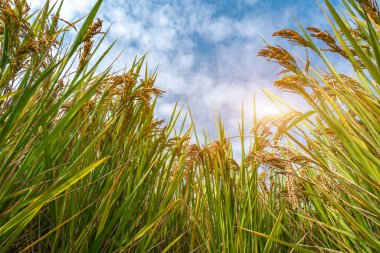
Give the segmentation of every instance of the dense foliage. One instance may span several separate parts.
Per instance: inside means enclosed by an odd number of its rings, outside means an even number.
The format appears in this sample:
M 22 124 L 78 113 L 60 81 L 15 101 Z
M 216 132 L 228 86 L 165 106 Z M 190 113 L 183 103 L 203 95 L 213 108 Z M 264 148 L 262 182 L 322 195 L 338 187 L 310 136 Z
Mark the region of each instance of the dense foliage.
M 299 94 L 310 105 L 311 111 L 304 113 L 291 109 L 285 114 L 255 119 L 251 137 L 245 135 L 244 119 L 240 125 L 242 158 L 234 158 L 231 142 L 224 130 L 222 120 L 218 124 L 218 140 L 210 141 L 206 135 L 201 142 L 189 117 L 191 128 L 185 129 L 185 122 L 177 122 L 182 111 L 176 107 L 168 123 L 154 117 L 155 100 L 164 92 L 154 87 L 156 75 L 144 68 L 144 57 L 135 60 L 130 69 L 114 72 L 111 65 L 104 70 L 102 62 L 112 46 L 104 52 L 98 52 L 107 33 L 102 31 L 102 21 L 95 18 L 102 1 L 98 1 L 84 20 L 71 23 L 59 19 L 60 5 L 47 2 L 39 12 L 31 14 L 26 0 L 0 0 L 0 252 L 278 252 L 380 252 L 380 244 L 380 12 L 375 0 L 341 0 L 346 10 L 339 14 L 329 1 L 325 0 L 326 17 L 330 24 L 330 32 L 313 27 L 303 28 L 300 24 L 300 32 L 286 29 L 274 33 L 319 58 L 325 67 L 317 68 L 307 59 L 296 59 L 284 47 L 267 45 L 258 55 L 283 66 L 282 77 L 274 83 L 278 88 Z M 329 59 L 334 53 L 352 65 L 351 73 L 338 73 Z M 77 29 L 76 36 L 67 41 L 70 29 Z M 251 144 L 248 148 L 244 146 L 248 137 Z M 196 143 L 191 143 L 190 136 L 195 136 Z

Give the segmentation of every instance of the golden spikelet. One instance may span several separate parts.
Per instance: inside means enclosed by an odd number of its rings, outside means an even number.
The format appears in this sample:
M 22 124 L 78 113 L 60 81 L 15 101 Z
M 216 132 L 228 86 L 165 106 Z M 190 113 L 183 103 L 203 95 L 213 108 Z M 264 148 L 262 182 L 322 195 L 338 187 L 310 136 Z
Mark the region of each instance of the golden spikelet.
M 153 86 L 155 80 L 151 77 L 150 77 L 146 80 L 141 80 L 142 84 L 142 87 L 134 92 L 131 97 L 132 99 L 141 101 L 148 107 L 150 106 L 151 96 L 161 96 L 164 92 L 164 91 L 154 87 Z
M 268 184 L 269 177 L 267 171 L 264 171 L 258 175 L 258 182 L 260 183 L 260 187 L 264 193 L 268 193 L 269 191 L 267 184 Z
M 286 75 L 281 78 L 282 79 L 276 80 L 274 81 L 274 85 L 278 88 L 283 90 L 292 92 L 297 93 L 305 93 L 305 91 L 304 87 L 307 86 L 307 83 L 296 75 Z
M 93 41 L 91 40 L 86 40 L 84 43 L 84 48 L 83 46 L 82 52 L 80 58 L 80 64 L 79 62 L 80 69 L 83 65 L 84 67 L 85 62 L 90 54 L 93 44 Z
M 254 165 L 252 166 L 256 167 L 259 165 L 260 165 L 260 152 L 254 149 L 252 149 L 245 158 L 246 164 L 248 166 Z
M 115 96 L 119 96 L 123 101 L 131 101 L 135 100 L 138 101 L 142 101 L 147 108 L 150 106 L 150 102 L 153 96 L 161 96 L 164 92 L 164 91 L 154 87 L 154 83 L 155 79 L 152 77 L 150 77 L 145 80 L 140 80 L 141 84 L 137 87 L 135 87 L 137 83 L 137 75 L 133 73 L 125 73 L 127 74 L 117 75 L 105 78 L 103 82 L 96 91 L 98 95 L 104 94 L 102 93 L 107 91 L 108 98 L 113 102 Z
M 324 42 L 329 48 L 325 49 L 322 49 L 322 51 L 327 51 L 340 54 L 343 57 L 350 61 L 351 61 L 346 51 L 341 48 L 336 42 L 335 37 L 331 35 L 328 31 L 322 31 L 317 28 L 313 27 L 309 27 L 306 29 L 312 32 L 310 36 L 318 39 Z M 359 59 L 355 58 L 356 61 L 362 69 L 365 67 L 364 63 Z M 349 48 L 350 53 L 355 57 L 357 57 L 357 54 L 355 50 L 351 48 Z M 354 67 L 356 68 L 355 64 Z
M 334 76 L 332 75 L 325 75 L 324 78 L 328 83 L 336 89 L 339 89 L 340 86 L 348 87 L 356 93 L 360 93 L 367 96 L 371 96 L 370 95 L 365 89 L 364 90 L 362 84 L 357 80 L 348 76 L 343 74 L 339 74 L 339 76 L 340 80 Z
M 111 85 L 112 88 L 118 87 L 116 86 L 123 85 L 124 87 L 124 89 L 128 90 L 132 87 L 137 83 L 137 76 L 135 73 L 129 72 L 122 75 L 119 75 L 113 76 L 107 79 L 108 82 L 109 80 L 112 84 Z
M 100 33 L 101 33 L 102 25 L 103 21 L 102 20 L 98 18 L 96 22 L 94 22 L 89 26 L 85 35 L 82 40 L 83 44 L 84 42 L 84 48 L 83 46 L 82 52 L 80 56 L 80 60 L 79 64 L 78 69 L 82 68 L 84 66 L 87 59 L 90 54 L 92 47 L 94 42 L 92 38 L 96 35 Z
M 255 167 L 259 165 L 262 161 L 262 157 L 266 151 L 264 150 L 272 147 L 271 141 L 273 122 L 278 119 L 279 115 L 267 115 L 261 119 L 256 123 L 251 131 L 255 135 L 256 139 L 254 145 L 249 152 L 246 158 L 247 166 L 253 165 Z
M 282 38 L 288 39 L 292 44 L 299 45 L 305 47 L 311 47 L 311 46 L 310 42 L 309 42 L 298 33 L 295 31 L 291 29 L 283 29 L 274 33 L 273 36 L 278 36 Z
M 231 158 L 228 158 L 228 167 L 236 172 L 239 172 L 240 171 L 240 167 L 238 163 L 237 163 L 235 159 Z
M 354 28 L 356 29 L 348 29 L 352 36 L 358 40 L 361 40 L 362 41 L 366 39 L 364 35 L 362 34 L 358 28 Z M 367 44 L 365 47 L 369 47 Z M 340 33 L 343 35 L 343 32 Z
M 225 150 L 221 141 L 217 140 L 204 147 L 204 151 L 208 154 L 209 158 L 213 161 L 218 155 L 219 153 L 223 158 L 225 154 Z
M 323 49 L 323 51 L 327 51 L 334 52 L 341 54 L 343 57 L 347 58 L 347 54 L 346 53 L 341 47 L 337 45 L 335 38 L 327 31 L 321 31 L 320 29 L 313 27 L 309 27 L 306 29 L 312 32 L 310 35 L 310 36 L 318 39 L 324 42 L 329 48 L 327 49 Z
M 146 128 L 145 130 L 145 134 L 146 136 L 150 136 L 154 137 L 155 136 L 159 136 L 162 132 L 162 125 L 163 125 L 165 121 L 161 119 L 157 119 L 157 118 L 150 122 L 149 124 Z
M 189 175 L 193 169 L 196 165 L 201 163 L 202 159 L 202 152 L 201 148 L 197 145 L 196 144 L 192 144 L 184 147 L 181 147 L 182 151 L 183 152 L 176 152 L 177 156 L 181 157 L 180 160 L 182 162 L 176 161 L 173 164 L 173 169 L 171 174 L 171 178 L 174 178 L 176 174 L 177 174 L 182 171 L 184 176 L 187 180 Z M 181 139 L 177 139 L 177 143 L 182 141 L 187 142 L 191 139 L 185 138 L 179 138 Z
M 190 138 L 188 135 L 186 135 L 181 137 L 177 136 L 171 137 L 167 142 L 166 147 L 171 150 L 177 156 L 185 155 L 186 153 L 187 148 L 189 144 Z
M 84 42 L 91 39 L 96 35 L 100 33 L 101 33 L 102 26 L 103 22 L 102 20 L 98 18 L 96 22 L 94 22 L 89 26 L 87 31 L 85 35 L 82 40 Z
M 327 31 L 321 31 L 320 29 L 313 27 L 309 27 L 306 29 L 312 32 L 310 35 L 312 37 L 314 37 L 319 39 L 326 43 L 328 45 L 333 47 L 337 46 L 336 43 L 335 38 Z
M 272 140 L 277 141 L 282 134 L 286 131 L 289 124 L 298 117 L 302 115 L 303 114 L 297 111 L 291 111 L 283 114 L 273 115 L 267 115 L 257 122 L 253 129 L 253 131 L 256 135 L 259 134 L 257 137 L 260 137 L 261 141 L 263 139 L 267 139 L 273 134 L 271 130 L 272 130 L 273 126 L 277 128 L 277 132 Z M 260 127 L 263 130 L 259 131 Z M 257 150 L 257 145 L 256 148 Z
M 287 131 L 289 124 L 302 115 L 302 113 L 297 111 L 291 111 L 282 115 L 275 123 L 277 127 L 277 131 L 274 137 L 274 141 L 276 141 Z
M 323 189 L 327 191 L 332 191 L 332 184 L 325 179 L 327 179 L 326 176 L 322 175 L 323 174 L 318 174 L 315 179 L 315 180 L 319 187 L 325 188 Z
M 120 75 L 116 75 L 105 78 L 103 82 L 96 91 L 100 96 L 103 92 L 104 92 L 106 87 L 108 86 L 108 88 L 106 92 L 108 93 L 109 97 L 117 96 L 119 95 L 123 97 L 126 97 L 131 94 L 131 92 L 132 88 L 136 85 L 137 81 L 137 75 L 131 72 L 130 72 Z
M 16 14 L 11 5 L 9 2 L 10 1 L 0 1 L 0 16 L 1 20 L 6 24 L 4 25 L 9 25 L 13 23 L 16 26 L 19 22 L 19 16 L 17 15 Z
M 261 156 L 260 154 L 261 163 L 267 165 L 272 168 L 275 168 L 280 170 L 284 170 L 286 167 L 286 165 L 287 161 L 285 160 L 277 154 L 276 154 L 273 152 L 262 152 Z
M 311 99 L 317 101 L 326 101 L 326 97 L 323 95 L 326 95 L 333 99 L 334 100 L 336 100 L 337 97 L 331 89 L 332 88 L 328 87 L 324 86 L 326 87 L 320 87 L 319 89 L 315 89 L 314 92 L 311 93 L 310 96 Z
M 298 67 L 296 61 L 292 55 L 290 53 L 280 46 L 276 47 L 269 45 L 264 49 L 261 49 L 258 54 L 259 58 L 260 57 L 266 58 L 269 61 L 275 62 L 279 64 L 285 68 L 285 70 L 279 73 L 290 72 L 296 72 L 298 71 Z
M 355 94 L 360 94 L 365 96 L 371 99 L 377 100 L 378 99 L 363 88 L 360 82 L 348 76 L 339 73 L 339 78 L 332 75 L 327 75 L 327 73 L 324 77 L 324 82 L 328 83 L 328 86 L 318 87 L 316 86 L 313 93 L 309 96 L 314 100 L 318 99 L 319 100 L 323 100 L 327 99 L 321 94 L 325 94 L 335 100 L 337 99 L 336 91 L 346 91 L 346 88 L 348 88 Z
M 288 195 L 292 208 L 295 209 L 298 207 L 298 199 L 296 193 L 296 186 L 294 180 L 293 172 L 292 168 L 290 164 L 287 164 L 285 168 L 286 168 L 285 172 L 286 172 L 287 183 L 286 183 Z
M 357 1 L 359 2 L 365 12 L 376 24 L 380 24 L 380 13 L 377 1 L 375 0 L 361 0 Z
M 276 153 L 280 153 L 283 154 L 284 157 L 286 157 L 286 161 L 292 163 L 292 164 L 296 164 L 302 166 L 304 166 L 309 165 L 314 163 L 315 162 L 297 150 L 295 149 L 291 149 L 277 145 L 277 146 L 273 148 L 276 150 Z
M 95 99 L 91 100 L 84 105 L 81 109 L 82 112 L 84 116 L 84 118 L 87 118 L 88 112 L 98 103 L 94 100 Z
M 270 168 L 274 168 L 282 170 L 284 170 L 285 166 L 285 165 L 287 161 L 282 158 L 284 157 L 279 156 L 279 154 L 262 149 L 260 150 L 255 149 L 251 149 L 246 158 L 246 161 L 248 166 L 252 165 L 256 167 L 260 165 L 266 165 L 270 167 Z
M 193 145 L 189 145 L 186 149 L 185 158 L 186 156 L 186 166 L 189 168 L 193 168 L 194 163 L 195 164 L 199 164 L 201 162 L 203 153 L 202 149 L 197 145 L 195 144 L 191 144 Z
M 225 168 L 229 171 L 230 170 L 232 170 L 236 172 L 239 172 L 240 168 L 240 166 L 236 161 L 231 155 L 230 150 L 230 142 L 226 140 L 228 139 L 225 139 L 221 140 L 216 140 L 209 144 L 203 147 L 200 152 L 201 155 L 205 162 L 206 161 L 216 166 L 210 166 L 211 172 L 213 172 L 214 167 L 218 167 Z
M 172 167 L 170 171 L 169 178 L 169 182 L 170 184 L 173 183 L 176 178 L 176 177 L 181 170 L 181 167 L 179 162 L 178 161 L 174 161 L 172 165 Z

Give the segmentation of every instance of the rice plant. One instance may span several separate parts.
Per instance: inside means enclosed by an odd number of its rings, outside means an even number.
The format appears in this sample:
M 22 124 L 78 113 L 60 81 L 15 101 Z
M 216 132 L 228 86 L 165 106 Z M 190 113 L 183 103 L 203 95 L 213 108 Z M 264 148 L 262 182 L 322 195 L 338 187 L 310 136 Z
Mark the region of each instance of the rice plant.
M 84 21 L 72 43 L 66 44 L 64 37 L 68 28 L 78 25 L 59 22 L 59 11 L 62 6 L 50 6 L 49 0 L 39 14 L 29 15 L 27 1 L 2 1 L 0 10 L 2 23 L 1 28 L 2 43 L 1 66 L 1 107 L 0 122 L 1 128 L 0 217 L 0 251 L 89 251 L 93 252 L 143 248 L 159 242 L 160 233 L 151 234 L 158 227 L 165 229 L 164 218 L 178 208 L 178 203 L 171 199 L 177 184 L 167 182 L 174 153 L 170 152 L 182 139 L 170 137 L 176 117 L 175 111 L 172 120 L 165 125 L 153 115 L 156 98 L 163 92 L 153 87 L 156 75 L 143 70 L 144 57 L 135 61 L 129 70 L 111 72 L 111 67 L 102 70 L 98 67 L 111 48 L 102 53 L 99 59 L 92 59 L 107 33 L 101 34 L 102 22 L 94 19 L 102 1 L 98 1 Z M 100 36 L 99 43 L 95 45 L 94 36 Z
M 303 28 L 300 24 L 301 33 L 287 29 L 276 32 L 274 35 L 290 40 L 293 44 L 303 47 L 317 55 L 324 64 L 324 69 L 313 68 L 308 61 L 298 62 L 285 49 L 269 45 L 258 54 L 283 66 L 287 74 L 275 83 L 276 87 L 300 94 L 313 109 L 307 114 L 300 115 L 306 122 L 289 133 L 289 127 L 280 130 L 294 145 L 300 153 L 311 161 L 301 169 L 300 189 L 308 198 L 297 213 L 299 219 L 312 224 L 320 231 L 319 236 L 309 239 L 326 248 L 339 250 L 343 252 L 376 252 L 380 250 L 379 223 L 379 159 L 380 155 L 379 150 L 379 73 L 379 10 L 376 1 L 366 1 L 342 0 L 347 12 L 339 14 L 333 7 L 329 1 L 325 1 L 328 12 L 326 17 L 330 23 L 333 34 L 314 27 Z M 326 55 L 326 51 L 340 56 L 352 65 L 352 76 L 338 73 Z M 325 44 L 325 48 L 318 48 L 313 39 L 321 41 Z
M 275 82 L 276 87 L 299 95 L 310 105 L 311 111 L 304 113 L 293 110 L 281 115 L 272 115 L 259 119 L 254 115 L 254 126 L 245 126 L 244 115 L 239 126 L 242 157 L 234 157 L 231 141 L 221 119 L 216 120 L 218 138 L 214 140 L 197 132 L 191 116 L 179 121 L 182 110 L 177 105 L 167 123 L 156 118 L 154 112 L 156 101 L 164 91 L 153 86 L 158 73 L 148 71 L 144 57 L 136 58 L 129 68 L 115 71 L 113 67 L 102 64 L 113 44 L 102 53 L 100 47 L 107 35 L 101 20 L 95 17 L 103 1 L 98 0 L 84 20 L 69 22 L 61 20 L 59 14 L 63 3 L 47 1 L 41 11 L 31 14 L 26 0 L 1 0 L 0 6 L 0 252 L 345 252 L 380 252 L 380 157 L 380 103 L 379 96 L 380 70 L 380 12 L 375 0 L 341 0 L 346 10 L 340 13 L 326 0 L 324 10 L 331 29 L 299 26 L 299 32 L 287 28 L 274 33 L 320 58 L 324 66 L 316 66 L 308 59 L 296 59 L 284 47 L 268 45 L 258 55 L 283 66 L 281 79 Z M 337 72 L 329 58 L 333 53 L 352 65 L 352 75 Z M 77 29 L 76 36 L 68 40 L 68 30 Z M 251 129 L 251 135 L 245 136 L 246 128 Z M 187 119 L 191 127 L 184 128 Z

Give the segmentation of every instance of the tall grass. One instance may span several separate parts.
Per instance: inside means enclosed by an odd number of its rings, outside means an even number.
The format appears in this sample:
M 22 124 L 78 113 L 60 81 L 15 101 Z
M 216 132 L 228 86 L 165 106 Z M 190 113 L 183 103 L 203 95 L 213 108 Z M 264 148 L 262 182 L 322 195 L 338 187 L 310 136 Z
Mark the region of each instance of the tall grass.
M 312 27 L 304 28 L 300 27 L 303 36 L 292 30 L 283 30 L 273 34 L 289 40 L 294 44 L 306 48 L 317 55 L 324 64 L 324 70 L 314 68 L 307 62 L 303 65 L 297 62 L 284 48 L 269 46 L 258 54 L 282 65 L 288 73 L 275 83 L 279 88 L 286 89 L 301 95 L 313 109 L 314 117 L 310 118 L 292 133 L 282 131 L 295 145 L 311 162 L 302 171 L 301 189 L 308 198 L 298 212 L 298 217 L 316 226 L 325 235 L 314 238 L 328 248 L 334 248 L 344 252 L 376 252 L 380 250 L 379 231 L 379 192 L 380 181 L 379 166 L 380 162 L 379 143 L 380 126 L 379 109 L 379 62 L 379 37 L 380 13 L 376 1 L 361 1 L 342 1 L 346 9 L 344 15 L 337 13 L 329 1 L 324 1 L 329 12 L 326 16 L 334 34 Z M 352 64 L 352 76 L 338 73 L 325 53 L 326 51 L 336 54 Z M 317 47 L 312 38 L 322 41 L 327 47 L 322 49 Z
M 169 151 L 175 147 L 177 140 L 169 138 L 176 116 L 164 126 L 161 121 L 154 118 L 155 97 L 163 92 L 153 87 L 156 73 L 149 75 L 143 68 L 144 58 L 135 61 L 129 70 L 112 74 L 109 67 L 104 72 L 98 68 L 109 49 L 102 53 L 99 59 L 92 59 L 105 35 L 99 35 L 102 23 L 93 19 L 102 1 L 97 3 L 84 21 L 72 43 L 66 46 L 64 38 L 67 27 L 62 27 L 57 13 L 52 15 L 52 10 L 57 6 L 50 6 L 48 1 L 40 12 L 33 17 L 28 16 L 26 1 L 1 1 L 2 30 L 1 92 L 0 175 L 0 251 L 86 251 L 95 252 L 140 247 L 137 242 L 146 241 L 145 245 L 155 245 L 160 237 L 159 233 L 152 236 L 151 230 L 160 226 L 162 230 L 167 225 L 161 221 L 177 208 L 177 202 L 171 199 L 178 183 L 169 184 L 167 180 L 174 154 Z M 93 36 L 101 36 L 99 44 L 94 44 Z
M 312 27 L 304 29 L 300 24 L 300 32 L 287 29 L 274 33 L 322 59 L 324 69 L 316 67 L 307 59 L 296 59 L 282 47 L 269 45 L 258 54 L 285 67 L 282 78 L 274 83 L 278 88 L 300 94 L 310 106 L 311 111 L 304 113 L 295 111 L 254 120 L 251 136 L 245 136 L 244 116 L 239 126 L 242 155 L 238 160 L 234 155 L 231 142 L 221 120 L 217 120 L 218 140 L 197 134 L 191 117 L 190 128 L 186 129 L 184 122 L 178 122 L 181 110 L 177 107 L 167 123 L 154 117 L 155 100 L 164 92 L 154 87 L 157 72 L 151 73 L 144 66 L 144 57 L 135 60 L 130 69 L 115 72 L 111 66 L 104 68 L 102 63 L 112 46 L 103 52 L 98 51 L 107 34 L 102 29 L 102 21 L 95 18 L 102 1 L 98 1 L 84 20 L 70 24 L 59 19 L 60 5 L 47 3 L 40 11 L 31 15 L 26 1 L 3 0 L 0 6 L 0 251 L 41 252 L 332 252 L 380 252 L 379 210 L 380 184 L 380 117 L 379 89 L 380 77 L 380 13 L 375 1 L 341 0 L 347 11 L 341 14 L 326 0 L 326 14 L 332 33 Z M 352 64 L 353 76 L 339 74 L 330 61 L 332 52 Z M 76 37 L 67 42 L 68 30 L 76 26 Z M 327 48 L 319 48 L 315 40 L 323 42 Z M 190 136 L 195 136 L 196 143 L 190 143 Z

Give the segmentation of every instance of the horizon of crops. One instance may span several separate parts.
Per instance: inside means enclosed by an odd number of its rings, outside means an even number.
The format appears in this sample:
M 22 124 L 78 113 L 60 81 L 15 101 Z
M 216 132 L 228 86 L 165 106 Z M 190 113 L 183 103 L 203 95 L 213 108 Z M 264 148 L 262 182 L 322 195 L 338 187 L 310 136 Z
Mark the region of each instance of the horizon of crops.
M 280 89 L 300 95 L 311 106 L 308 112 L 298 112 L 272 95 L 267 95 L 288 107 L 288 112 L 259 119 L 254 115 L 253 125 L 245 125 L 243 112 L 239 127 L 242 156 L 235 158 L 230 136 L 226 133 L 221 118 L 216 120 L 218 138 L 214 140 L 197 132 L 191 114 L 177 105 L 167 123 L 155 117 L 154 108 L 163 91 L 154 86 L 157 72 L 150 73 L 145 64 L 145 57 L 136 58 L 128 70 L 116 71 L 110 66 L 105 68 L 102 64 L 113 44 L 102 53 L 100 47 L 107 34 L 96 15 L 103 1 L 98 0 L 89 14 L 81 21 L 70 23 L 59 18 L 62 2 L 47 1 L 41 11 L 31 14 L 26 0 L 0 0 L 0 252 L 380 252 L 380 246 L 380 34 L 380 12 L 375 0 L 341 0 L 345 10 L 337 10 L 326 0 L 324 8 L 330 27 L 304 27 L 300 23 L 298 31 L 283 29 L 274 34 L 321 60 L 323 67 L 314 65 L 309 59 L 298 59 L 281 46 L 264 45 L 258 56 L 283 66 L 283 70 L 274 85 Z M 329 60 L 332 54 L 352 64 L 352 75 L 338 73 Z M 67 31 L 77 29 L 76 36 L 67 42 Z M 252 133 L 246 136 L 246 128 Z

